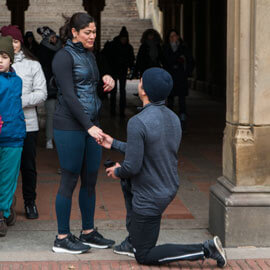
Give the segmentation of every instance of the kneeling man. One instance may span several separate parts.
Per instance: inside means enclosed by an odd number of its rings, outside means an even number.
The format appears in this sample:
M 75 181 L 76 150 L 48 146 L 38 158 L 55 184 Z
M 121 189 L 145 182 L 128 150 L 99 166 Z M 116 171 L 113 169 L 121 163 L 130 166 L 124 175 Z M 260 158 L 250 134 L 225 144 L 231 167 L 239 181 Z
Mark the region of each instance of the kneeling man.
M 179 186 L 178 165 L 178 151 L 182 134 L 180 121 L 176 114 L 165 106 L 165 101 L 174 85 L 170 74 L 163 69 L 159 68 L 152 68 L 145 71 L 138 86 L 139 97 L 143 103 L 143 110 L 129 120 L 127 130 L 127 143 L 121 142 L 113 138 L 106 134 L 103 135 L 103 141 L 99 142 L 104 148 L 118 150 L 125 153 L 125 158 L 122 164 L 116 163 L 116 165 L 107 169 L 107 175 L 115 179 L 130 179 L 132 188 L 132 207 L 130 232 L 130 239 L 135 257 L 138 263 L 148 265 L 156 265 L 181 260 L 203 260 L 208 257 L 216 260 L 219 267 L 225 267 L 227 262 L 225 252 L 217 235 L 213 239 L 200 244 L 167 244 L 156 246 L 159 234 L 162 214 L 176 195 Z

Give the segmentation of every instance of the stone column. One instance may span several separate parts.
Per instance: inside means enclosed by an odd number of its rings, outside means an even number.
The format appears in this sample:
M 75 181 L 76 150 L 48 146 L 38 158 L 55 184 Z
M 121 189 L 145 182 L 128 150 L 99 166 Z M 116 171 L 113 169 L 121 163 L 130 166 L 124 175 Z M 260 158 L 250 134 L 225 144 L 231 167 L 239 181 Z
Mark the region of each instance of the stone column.
M 29 5 L 29 0 L 7 0 L 6 3 L 6 4 L 8 8 L 11 12 L 11 24 L 14 25 L 18 25 L 24 35 L 24 26 L 25 18 L 24 13 L 27 9 Z
M 188 0 L 185 0 L 183 5 L 183 38 L 190 48 L 192 48 L 193 41 L 192 38 L 192 26 L 193 28 L 192 21 L 192 2 Z
M 270 224 L 270 108 L 269 104 L 270 98 L 270 48 L 269 44 L 270 36 L 269 26 L 270 22 L 270 0 L 228 0 L 227 7 L 228 17 L 227 24 L 227 106 L 226 125 L 223 142 L 223 176 L 219 178 L 217 184 L 211 187 L 210 196 L 209 227 L 211 233 L 219 235 L 226 247 L 249 246 L 270 246 L 270 236 L 269 232 Z

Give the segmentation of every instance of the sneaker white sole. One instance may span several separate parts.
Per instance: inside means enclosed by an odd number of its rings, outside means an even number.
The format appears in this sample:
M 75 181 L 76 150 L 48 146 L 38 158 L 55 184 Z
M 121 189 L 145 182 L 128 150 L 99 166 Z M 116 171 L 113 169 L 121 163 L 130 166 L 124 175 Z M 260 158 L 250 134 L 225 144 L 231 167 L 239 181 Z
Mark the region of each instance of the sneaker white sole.
M 52 249 L 53 252 L 57 253 L 61 253 L 76 254 L 80 254 L 88 252 L 88 250 L 82 251 L 73 251 L 62 248 L 54 247 Z
M 97 245 L 85 242 L 82 242 L 83 244 L 89 246 L 93 248 L 104 249 L 110 248 L 113 246 L 111 245 L 106 245 L 100 246 L 102 245 Z
M 135 258 L 133 257 L 135 257 L 134 253 L 127 252 L 121 251 L 119 251 L 113 250 L 114 253 L 121 255 L 127 255 L 127 256 Z
M 222 246 L 222 244 L 218 236 L 215 236 L 213 240 L 216 247 L 219 252 L 223 258 L 225 262 L 223 266 L 221 267 L 225 267 L 227 264 L 227 262 L 226 253 Z

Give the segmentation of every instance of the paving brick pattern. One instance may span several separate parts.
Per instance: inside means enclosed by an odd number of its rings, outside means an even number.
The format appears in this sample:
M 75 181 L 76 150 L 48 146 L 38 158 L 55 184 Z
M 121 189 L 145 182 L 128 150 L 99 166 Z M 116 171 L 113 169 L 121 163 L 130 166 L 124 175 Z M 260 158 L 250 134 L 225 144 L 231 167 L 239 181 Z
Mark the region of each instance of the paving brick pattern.
M 138 264 L 134 261 L 96 261 L 54 262 L 10 262 L 0 263 L 0 270 L 149 270 L 160 269 L 164 270 L 166 269 L 197 270 L 202 269 L 206 270 L 210 270 L 221 269 L 216 267 L 216 262 L 211 260 L 203 262 L 189 262 L 173 263 L 169 265 L 159 266 L 143 266 Z M 222 269 L 239 270 L 270 270 L 270 260 L 265 260 L 261 259 L 259 260 L 235 260 L 229 261 L 227 266 Z

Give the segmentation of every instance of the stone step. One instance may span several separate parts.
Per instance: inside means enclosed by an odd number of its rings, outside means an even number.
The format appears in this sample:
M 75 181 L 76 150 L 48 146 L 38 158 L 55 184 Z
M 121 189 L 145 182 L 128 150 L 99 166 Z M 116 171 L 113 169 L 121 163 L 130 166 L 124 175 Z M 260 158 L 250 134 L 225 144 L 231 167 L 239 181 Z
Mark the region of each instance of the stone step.
M 136 54 L 140 45 L 140 40 L 143 32 L 147 29 L 153 27 L 151 20 L 141 19 L 139 17 L 136 0 L 107 0 L 104 10 L 101 15 L 101 48 L 107 40 L 111 40 L 118 35 L 122 27 L 122 26 L 126 26 L 129 33 L 130 42 L 134 48 L 135 55 Z

